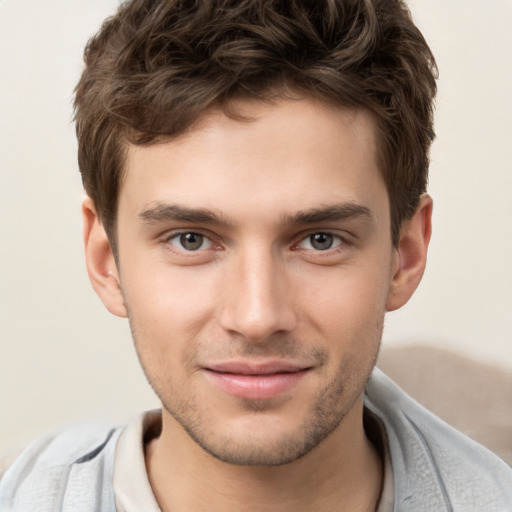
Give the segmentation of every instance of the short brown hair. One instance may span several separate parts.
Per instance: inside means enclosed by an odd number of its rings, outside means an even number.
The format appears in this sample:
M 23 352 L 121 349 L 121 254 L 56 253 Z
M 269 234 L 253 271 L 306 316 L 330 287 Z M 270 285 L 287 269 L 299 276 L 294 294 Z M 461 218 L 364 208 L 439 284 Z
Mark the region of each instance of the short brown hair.
M 433 55 L 402 0 L 128 0 L 121 4 L 116 14 L 105 21 L 100 30 L 88 43 L 84 52 L 85 68 L 76 89 L 75 108 L 79 165 L 85 189 L 93 201 L 115 252 L 116 248 L 115 228 L 119 187 L 122 179 L 127 144 L 149 144 L 182 134 L 209 108 L 219 106 L 229 115 L 230 100 L 244 98 L 267 100 L 286 91 L 298 91 L 338 106 L 361 107 L 373 113 L 378 129 L 380 163 L 390 200 L 392 241 L 398 244 L 401 222 L 412 216 L 426 187 L 429 161 L 428 152 L 433 136 L 433 101 L 436 91 L 436 67 Z

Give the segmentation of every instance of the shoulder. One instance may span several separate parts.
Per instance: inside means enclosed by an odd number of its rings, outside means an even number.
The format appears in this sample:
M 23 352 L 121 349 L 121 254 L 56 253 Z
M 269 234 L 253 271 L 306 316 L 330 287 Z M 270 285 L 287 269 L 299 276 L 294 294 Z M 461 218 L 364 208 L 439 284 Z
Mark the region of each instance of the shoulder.
M 39 512 L 59 510 L 98 510 L 97 505 L 101 504 L 100 510 L 114 510 L 111 486 L 106 483 L 111 481 L 116 440 L 121 430 L 104 424 L 94 423 L 85 423 L 68 429 L 58 434 L 46 437 L 35 442 L 19 455 L 0 480 L 0 509 L 4 512 L 33 511 L 35 502 Z
M 509 510 L 512 499 L 512 469 L 494 454 L 448 425 L 421 406 L 406 394 L 380 371 L 376 368 L 367 386 L 366 407 L 379 417 L 384 425 L 388 439 L 395 483 L 395 499 L 398 506 L 407 504 L 407 510 L 452 510 L 456 511 L 485 510 L 489 512 Z

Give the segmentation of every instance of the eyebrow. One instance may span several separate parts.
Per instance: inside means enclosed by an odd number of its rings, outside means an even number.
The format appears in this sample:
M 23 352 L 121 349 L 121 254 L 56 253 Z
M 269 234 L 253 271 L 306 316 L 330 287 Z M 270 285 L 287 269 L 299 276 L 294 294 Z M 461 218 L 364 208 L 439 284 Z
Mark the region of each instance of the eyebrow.
M 220 214 L 208 209 L 198 208 L 190 208 L 175 204 L 159 203 L 147 207 L 138 215 L 144 222 L 150 224 L 164 222 L 184 222 L 221 225 L 228 227 L 233 226 L 233 222 Z M 281 220 L 281 224 L 285 226 L 303 225 L 337 221 L 361 217 L 365 217 L 370 220 L 373 218 L 370 209 L 362 205 L 351 203 L 342 203 L 301 211 L 291 214 L 285 214 Z
M 373 217 L 370 209 L 362 205 L 351 203 L 344 203 L 340 204 L 331 205 L 304 211 L 300 211 L 290 215 L 285 215 L 282 220 L 283 225 L 287 226 L 296 225 L 313 224 L 325 222 L 345 220 L 360 217 L 364 217 L 371 221 Z
M 197 208 L 190 208 L 175 204 L 158 203 L 144 209 L 139 216 L 143 221 L 150 224 L 168 221 L 173 221 L 222 225 L 227 226 L 231 226 L 231 222 L 221 215 L 207 209 Z

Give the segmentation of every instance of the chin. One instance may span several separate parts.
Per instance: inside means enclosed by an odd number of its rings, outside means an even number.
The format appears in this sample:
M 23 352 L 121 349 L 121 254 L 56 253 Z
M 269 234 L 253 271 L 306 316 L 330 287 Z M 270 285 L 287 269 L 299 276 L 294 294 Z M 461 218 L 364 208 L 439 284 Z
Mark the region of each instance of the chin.
M 230 464 L 242 466 L 259 466 L 274 467 L 293 463 L 310 453 L 339 427 L 350 407 L 341 410 L 331 409 L 327 412 L 324 408 L 312 408 L 300 424 L 286 424 L 282 418 L 261 411 L 261 404 L 253 404 L 254 406 L 241 422 L 224 425 L 222 421 L 216 421 L 212 415 L 207 423 L 181 418 L 175 414 L 170 413 L 186 432 L 189 438 L 215 459 Z M 287 419 L 296 420 L 300 412 Z M 217 425 L 214 430 L 211 425 Z

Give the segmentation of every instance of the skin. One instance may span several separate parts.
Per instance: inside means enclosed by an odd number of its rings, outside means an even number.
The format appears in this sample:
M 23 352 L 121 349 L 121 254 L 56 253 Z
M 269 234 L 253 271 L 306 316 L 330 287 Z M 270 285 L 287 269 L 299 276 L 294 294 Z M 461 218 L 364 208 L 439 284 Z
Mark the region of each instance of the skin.
M 194 128 L 178 139 L 147 147 L 130 147 L 119 199 L 117 264 L 91 200 L 86 199 L 83 206 L 87 265 L 92 284 L 111 313 L 129 318 L 137 352 L 146 375 L 163 404 L 162 434 L 146 448 L 147 471 L 156 497 L 163 511 L 236 510 L 288 510 L 335 510 L 374 511 L 381 488 L 381 460 L 365 435 L 362 419 L 364 386 L 372 371 L 379 348 L 385 312 L 402 306 L 412 294 L 422 277 L 430 234 L 431 199 L 423 196 L 415 216 L 403 225 L 399 246 L 391 244 L 388 194 L 377 164 L 375 128 L 371 116 L 363 111 L 334 109 L 307 98 L 266 103 L 242 102 L 236 108 L 251 120 L 241 123 L 216 110 L 207 113 Z M 258 372 L 275 364 L 286 381 L 283 364 L 300 371 L 297 378 L 278 393 Z M 250 366 L 248 391 L 235 382 L 235 391 L 218 383 L 228 373 L 225 364 Z

